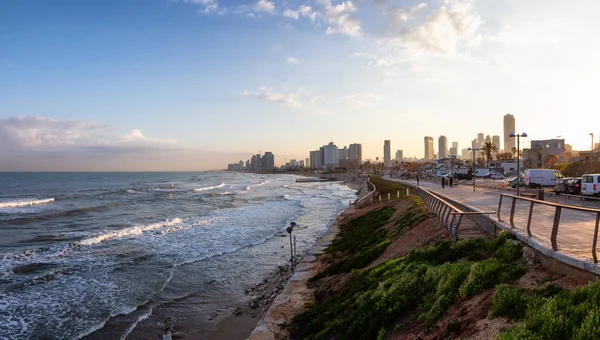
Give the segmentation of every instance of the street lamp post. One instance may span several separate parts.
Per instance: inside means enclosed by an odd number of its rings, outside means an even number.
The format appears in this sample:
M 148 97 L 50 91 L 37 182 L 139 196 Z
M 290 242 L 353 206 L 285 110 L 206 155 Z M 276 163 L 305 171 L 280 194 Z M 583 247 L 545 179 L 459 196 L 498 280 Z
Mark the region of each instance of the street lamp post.
M 592 133 L 590 133 L 591 139 L 591 153 L 595 152 L 594 151 L 594 134 Z M 591 160 L 591 157 L 590 158 Z
M 512 131 L 508 136 L 513 138 L 516 137 L 517 139 L 517 181 L 516 185 L 517 189 L 517 196 L 520 196 L 520 137 L 527 137 L 527 133 L 516 134 Z
M 468 150 L 473 151 L 473 160 L 472 167 L 473 191 L 475 191 L 476 184 L 475 167 L 475 151 L 479 151 L 481 149 L 478 147 L 476 148 L 468 148 Z

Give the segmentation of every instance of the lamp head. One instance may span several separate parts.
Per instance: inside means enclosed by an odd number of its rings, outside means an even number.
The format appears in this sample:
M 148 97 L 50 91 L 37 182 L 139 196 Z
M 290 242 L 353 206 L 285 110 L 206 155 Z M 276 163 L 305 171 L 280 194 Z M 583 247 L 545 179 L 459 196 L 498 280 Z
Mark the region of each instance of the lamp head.
M 516 137 L 515 133 L 513 132 L 512 131 L 509 135 L 509 137 Z
M 523 133 L 522 132 L 521 137 L 527 137 L 527 133 Z

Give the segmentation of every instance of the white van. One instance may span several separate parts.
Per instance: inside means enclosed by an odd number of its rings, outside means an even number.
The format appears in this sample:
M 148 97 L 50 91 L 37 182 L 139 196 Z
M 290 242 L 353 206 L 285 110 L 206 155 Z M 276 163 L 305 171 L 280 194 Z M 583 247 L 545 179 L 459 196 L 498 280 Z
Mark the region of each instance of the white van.
M 476 169 L 474 173 L 473 172 L 473 176 L 478 177 L 484 177 L 490 174 L 492 172 L 488 169 L 484 168 L 479 168 L 481 169 Z
M 560 171 L 552 169 L 527 169 L 524 173 L 524 182 L 525 186 L 532 188 L 550 187 L 550 186 L 554 187 L 556 184 L 558 179 L 564 178 L 564 175 Z
M 600 197 L 600 174 L 586 174 L 582 176 L 581 187 L 581 195 L 592 196 Z

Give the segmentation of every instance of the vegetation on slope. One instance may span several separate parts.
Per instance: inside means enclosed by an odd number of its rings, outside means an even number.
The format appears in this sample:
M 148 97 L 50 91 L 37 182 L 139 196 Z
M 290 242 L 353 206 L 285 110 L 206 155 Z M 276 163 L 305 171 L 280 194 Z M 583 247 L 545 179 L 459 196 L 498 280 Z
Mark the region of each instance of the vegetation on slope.
M 386 261 L 374 268 L 364 271 L 353 271 L 350 282 L 338 293 L 313 304 L 303 313 L 295 317 L 290 327 L 291 334 L 294 339 L 368 339 L 383 338 L 399 318 L 408 317 L 420 319 L 430 328 L 438 320 L 457 299 L 472 297 L 485 289 L 493 287 L 498 284 L 511 282 L 523 275 L 526 269 L 513 262 L 521 249 L 518 243 L 509 242 L 510 234 L 502 234 L 494 240 L 474 239 L 453 243 L 447 240 L 438 241 L 428 247 L 413 250 L 405 257 Z
M 398 192 L 399 190 L 400 197 L 401 199 L 406 197 L 406 190 L 407 186 L 396 182 L 387 181 L 383 180 L 378 176 L 373 176 L 369 178 L 369 179 L 373 185 L 374 185 L 381 196 L 387 198 L 389 192 L 392 198 L 397 198 Z
M 508 286 L 500 286 L 496 288 L 493 298 L 491 317 L 503 317 L 513 320 L 524 321 L 515 327 L 505 331 L 500 335 L 499 339 L 600 339 L 600 281 L 595 281 L 585 286 L 571 290 L 566 290 L 552 286 L 542 289 L 525 290 Z

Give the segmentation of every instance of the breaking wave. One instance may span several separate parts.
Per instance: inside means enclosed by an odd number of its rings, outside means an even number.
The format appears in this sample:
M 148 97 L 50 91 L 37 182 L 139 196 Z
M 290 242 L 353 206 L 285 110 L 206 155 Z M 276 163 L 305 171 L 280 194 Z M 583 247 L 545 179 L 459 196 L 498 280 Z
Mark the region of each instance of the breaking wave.
M 5 202 L 1 202 L 0 204 L 0 208 L 6 208 L 21 207 L 35 205 L 49 203 L 54 202 L 54 198 L 48 198 L 48 199 L 26 200 L 22 200 Z
M 194 190 L 192 191 L 199 192 L 211 190 L 217 189 L 223 187 L 225 185 L 222 181 L 219 185 L 206 187 L 192 189 Z

